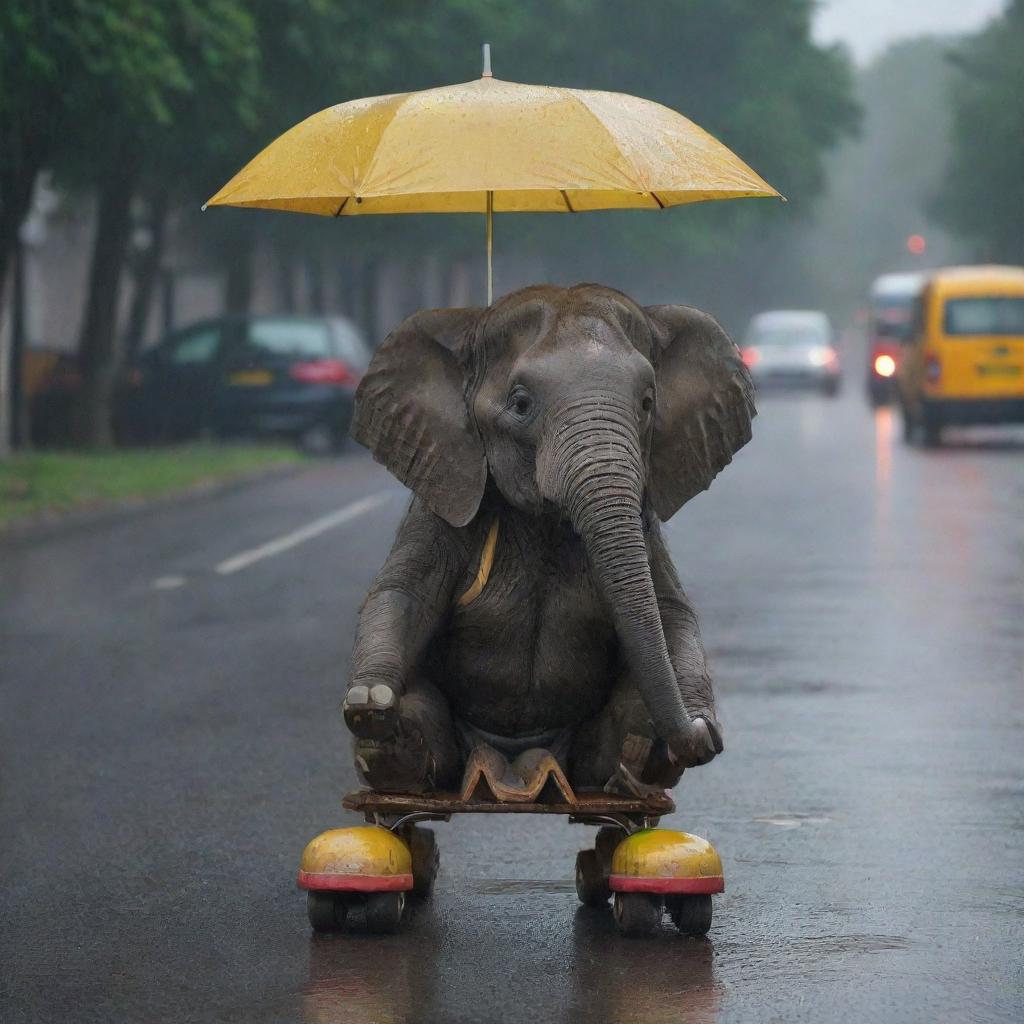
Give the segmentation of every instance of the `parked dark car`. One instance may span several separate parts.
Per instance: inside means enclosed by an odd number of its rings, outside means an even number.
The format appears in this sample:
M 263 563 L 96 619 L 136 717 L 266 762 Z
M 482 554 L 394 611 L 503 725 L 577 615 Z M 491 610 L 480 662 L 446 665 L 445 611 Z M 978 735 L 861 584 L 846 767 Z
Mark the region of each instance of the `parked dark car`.
M 270 435 L 293 438 L 309 451 L 324 452 L 339 448 L 347 437 L 356 386 L 372 354 L 355 326 L 347 319 L 303 316 L 255 316 L 204 321 L 175 332 L 141 355 L 127 371 L 118 394 L 115 431 L 123 439 L 138 443 L 177 441 L 207 434 L 220 437 Z

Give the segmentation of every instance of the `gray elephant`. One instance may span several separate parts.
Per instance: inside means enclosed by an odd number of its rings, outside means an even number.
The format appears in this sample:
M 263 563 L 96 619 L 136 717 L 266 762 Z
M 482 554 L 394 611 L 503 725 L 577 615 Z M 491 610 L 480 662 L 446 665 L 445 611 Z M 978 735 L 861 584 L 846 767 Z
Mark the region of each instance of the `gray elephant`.
M 706 763 L 722 750 L 722 736 L 695 613 L 678 580 L 659 526 L 711 481 L 751 436 L 752 384 L 735 345 L 712 317 L 687 306 L 641 307 L 619 291 L 590 284 L 567 288 L 535 286 L 511 294 L 487 308 L 417 312 L 389 336 L 376 354 L 358 390 L 352 435 L 415 494 L 396 540 L 361 609 L 344 712 L 361 776 L 373 790 L 410 792 L 457 787 L 470 751 L 483 743 L 510 759 L 539 746 L 554 754 L 573 787 L 631 790 L 627 780 L 646 786 L 672 787 L 685 767 Z

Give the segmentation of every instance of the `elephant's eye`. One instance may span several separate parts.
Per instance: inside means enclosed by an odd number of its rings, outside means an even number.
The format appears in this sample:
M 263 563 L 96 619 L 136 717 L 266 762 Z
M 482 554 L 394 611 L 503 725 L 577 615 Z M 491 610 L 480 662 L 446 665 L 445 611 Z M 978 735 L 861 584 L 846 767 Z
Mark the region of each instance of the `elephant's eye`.
M 644 396 L 641 403 L 641 407 L 644 413 L 649 413 L 653 407 L 654 402 L 654 398 L 652 394 L 649 393 Z
M 512 392 L 510 396 L 510 407 L 513 413 L 522 420 L 529 416 L 533 408 L 533 400 L 527 391 L 519 385 Z

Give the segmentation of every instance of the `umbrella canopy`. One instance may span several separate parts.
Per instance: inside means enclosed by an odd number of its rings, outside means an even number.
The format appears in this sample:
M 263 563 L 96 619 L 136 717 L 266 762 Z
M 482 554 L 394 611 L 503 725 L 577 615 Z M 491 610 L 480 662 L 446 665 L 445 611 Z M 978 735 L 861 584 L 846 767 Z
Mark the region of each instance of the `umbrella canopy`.
M 724 145 L 687 118 L 659 104 L 624 94 L 519 84 L 485 77 L 471 82 L 417 92 L 362 99 L 337 105 L 310 116 L 270 144 L 208 201 L 208 205 L 250 206 L 333 216 L 436 212 L 576 212 L 615 208 L 660 208 L 707 200 L 780 195 Z

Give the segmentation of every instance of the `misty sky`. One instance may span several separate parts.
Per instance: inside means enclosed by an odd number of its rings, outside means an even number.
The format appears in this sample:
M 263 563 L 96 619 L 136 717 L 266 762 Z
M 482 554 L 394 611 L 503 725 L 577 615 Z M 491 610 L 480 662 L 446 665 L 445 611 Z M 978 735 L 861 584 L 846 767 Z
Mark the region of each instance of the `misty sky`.
M 859 64 L 869 61 L 895 40 L 925 34 L 947 34 L 974 31 L 1005 7 L 1004 0 L 819 0 L 819 11 L 816 18 L 815 35 L 822 42 L 844 42 L 851 50 Z

